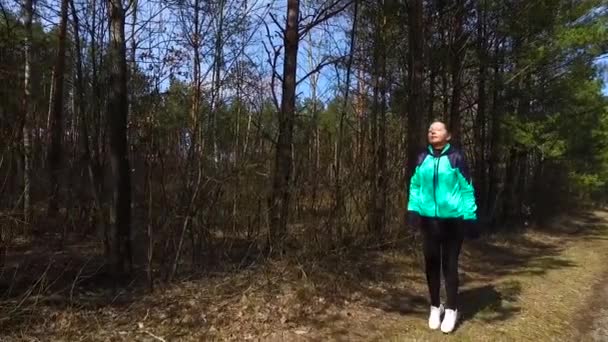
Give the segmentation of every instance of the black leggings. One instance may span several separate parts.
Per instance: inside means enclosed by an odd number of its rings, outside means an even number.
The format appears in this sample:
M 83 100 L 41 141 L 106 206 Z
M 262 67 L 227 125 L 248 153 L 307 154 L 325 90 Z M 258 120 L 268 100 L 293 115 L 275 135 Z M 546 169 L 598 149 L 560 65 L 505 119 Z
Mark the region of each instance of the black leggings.
M 425 267 L 426 275 L 430 296 L 432 306 L 438 307 L 440 303 L 441 270 L 443 270 L 447 299 L 446 307 L 450 309 L 456 309 L 459 283 L 458 268 L 458 260 L 464 238 L 464 231 L 459 219 L 443 219 L 425 218 L 423 217 L 421 221 L 421 227 L 423 238 L 423 250 L 425 261 Z

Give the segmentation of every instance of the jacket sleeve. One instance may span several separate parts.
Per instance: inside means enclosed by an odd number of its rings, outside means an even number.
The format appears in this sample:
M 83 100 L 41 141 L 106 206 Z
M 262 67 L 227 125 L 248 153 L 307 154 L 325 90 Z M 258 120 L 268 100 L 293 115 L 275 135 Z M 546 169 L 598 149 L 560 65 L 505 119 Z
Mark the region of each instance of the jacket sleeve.
M 473 185 L 469 170 L 463 155 L 464 154 L 460 153 L 457 159 L 457 164 L 459 184 L 461 196 L 461 202 L 460 207 L 462 216 L 466 220 L 477 220 L 477 208 Z
M 420 214 L 420 184 L 419 165 L 415 169 L 410 181 L 408 201 L 408 205 L 407 210 L 415 212 Z

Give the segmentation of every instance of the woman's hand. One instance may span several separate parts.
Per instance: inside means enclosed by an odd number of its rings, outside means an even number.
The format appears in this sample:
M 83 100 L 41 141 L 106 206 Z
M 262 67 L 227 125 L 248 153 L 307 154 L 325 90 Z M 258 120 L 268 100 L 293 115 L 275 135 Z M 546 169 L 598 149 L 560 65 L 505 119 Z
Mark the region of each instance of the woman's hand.
M 408 211 L 407 219 L 407 223 L 410 228 L 419 228 L 421 219 L 419 213 L 415 211 Z
M 479 225 L 477 220 L 463 220 L 463 225 L 465 237 L 472 240 L 478 239 L 480 236 L 480 230 Z

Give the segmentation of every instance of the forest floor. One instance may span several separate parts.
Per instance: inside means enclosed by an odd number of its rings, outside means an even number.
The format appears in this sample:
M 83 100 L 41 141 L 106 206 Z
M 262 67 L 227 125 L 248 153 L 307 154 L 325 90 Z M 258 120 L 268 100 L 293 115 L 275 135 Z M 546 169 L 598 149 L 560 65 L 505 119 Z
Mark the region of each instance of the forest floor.
M 0 276 L 13 281 L 2 285 L 5 295 L 0 304 L 0 341 L 200 341 L 204 340 L 337 341 L 600 341 L 607 337 L 608 312 L 601 308 L 608 308 L 608 211 L 590 211 L 557 219 L 552 224 L 517 234 L 501 234 L 465 243 L 461 265 L 461 323 L 453 334 L 446 336 L 427 328 L 427 293 L 419 252 L 402 248 L 363 250 L 313 260 L 295 259 L 262 262 L 236 271 L 213 274 L 181 281 L 169 287 L 159 288 L 152 293 L 132 289 L 117 294 L 99 289 L 104 287 L 94 275 L 95 257 L 86 257 L 87 247 L 77 250 L 66 248 L 54 257 L 55 262 L 22 263 L 24 259 L 7 258 L 6 265 L 19 264 Z M 34 274 L 49 274 L 68 267 L 76 254 L 82 259 L 76 275 L 65 272 L 65 279 L 79 279 L 78 282 L 60 281 L 58 277 L 40 277 L 35 285 L 26 287 L 15 280 L 19 269 Z M 37 259 L 30 253 L 28 260 Z

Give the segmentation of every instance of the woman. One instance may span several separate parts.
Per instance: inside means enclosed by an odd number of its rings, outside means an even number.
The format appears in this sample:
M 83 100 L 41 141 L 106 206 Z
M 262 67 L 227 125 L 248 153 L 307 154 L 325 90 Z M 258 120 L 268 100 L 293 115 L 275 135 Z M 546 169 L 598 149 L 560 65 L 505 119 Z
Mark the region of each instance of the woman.
M 410 183 L 408 210 L 408 216 L 411 225 L 419 226 L 422 232 L 426 275 L 431 304 L 429 320 L 429 327 L 434 330 L 440 328 L 445 334 L 454 331 L 458 315 L 457 302 L 459 281 L 458 276 L 458 260 L 466 229 L 473 226 L 476 216 L 477 207 L 475 202 L 474 191 L 463 154 L 448 143 L 451 137 L 445 124 L 440 121 L 434 121 L 428 129 L 428 149 L 418 156 L 416 167 Z M 440 303 L 440 290 L 441 280 L 440 275 L 443 268 L 447 300 L 445 307 Z M 445 313 L 442 321 L 440 316 Z

